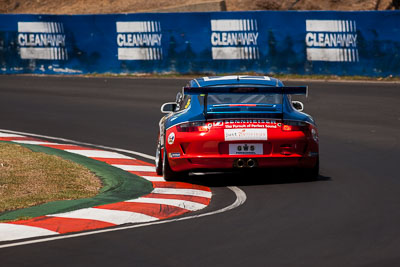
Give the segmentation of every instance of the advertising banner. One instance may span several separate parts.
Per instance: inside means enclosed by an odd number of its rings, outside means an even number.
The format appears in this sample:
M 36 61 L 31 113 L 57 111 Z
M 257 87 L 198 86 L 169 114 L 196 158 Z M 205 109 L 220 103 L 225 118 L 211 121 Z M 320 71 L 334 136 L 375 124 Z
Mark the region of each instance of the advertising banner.
M 56 74 L 118 73 L 233 73 L 252 72 L 272 74 L 325 74 L 329 75 L 400 76 L 400 11 L 364 11 L 350 12 L 328 11 L 251 11 L 245 12 L 153 13 L 97 15 L 16 15 L 10 14 L 0 15 L 0 73 L 5 74 L 19 73 Z

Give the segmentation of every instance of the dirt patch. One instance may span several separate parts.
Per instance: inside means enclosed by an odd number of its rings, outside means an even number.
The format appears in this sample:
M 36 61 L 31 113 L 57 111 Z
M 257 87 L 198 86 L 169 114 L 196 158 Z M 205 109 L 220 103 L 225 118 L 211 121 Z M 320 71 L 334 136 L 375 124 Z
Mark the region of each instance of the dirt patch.
M 137 0 L 71 0 L 67 1 L 63 0 L 34 0 L 30 1 L 18 0 L 0 0 L 0 13 L 25 13 L 58 14 L 78 14 L 123 13 L 145 12 L 147 11 L 164 9 L 170 7 L 202 3 L 210 1 L 198 0 L 169 0 L 159 1 Z M 400 7 L 400 0 L 323 0 L 319 1 L 311 0 L 226 0 L 227 11 L 259 10 L 386 10 Z
M 344 11 L 363 10 L 385 10 L 393 8 L 392 4 L 393 0 L 326 0 L 322 1 L 308 0 L 285 0 L 281 1 L 277 0 L 256 0 L 252 3 L 256 10 L 340 10 Z M 246 7 L 240 0 L 231 0 L 232 4 L 231 9 L 229 6 L 226 8 L 233 10 L 238 10 L 238 7 L 242 9 Z
M 87 169 L 76 163 L 63 159 L 59 157 L 42 153 L 33 152 L 28 149 L 15 144 L 0 143 L 0 212 L 8 211 L 18 209 L 34 206 L 51 201 L 76 199 L 92 197 L 98 193 L 101 187 L 101 182 L 96 176 Z
M 15 0 L 0 0 L 0 13 L 31 13 L 54 14 L 96 14 L 119 13 L 130 13 L 164 9 L 166 8 L 178 6 L 194 4 L 207 2 L 208 1 L 190 0 L 169 0 L 159 1 L 137 0 L 71 0 L 67 1 L 61 0 L 35 0 L 31 1 Z

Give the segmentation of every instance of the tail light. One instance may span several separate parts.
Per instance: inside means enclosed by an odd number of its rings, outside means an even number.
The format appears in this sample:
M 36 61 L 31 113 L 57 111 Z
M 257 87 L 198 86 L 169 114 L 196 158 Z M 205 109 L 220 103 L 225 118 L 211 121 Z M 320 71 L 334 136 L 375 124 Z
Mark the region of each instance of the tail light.
M 298 121 L 284 121 L 282 124 L 282 131 L 307 131 L 309 128 L 308 124 L 304 122 Z
M 292 131 L 292 129 L 293 129 L 291 125 L 284 125 L 286 124 L 282 125 L 282 130 L 285 131 Z
M 180 124 L 176 126 L 178 132 L 208 132 L 210 128 L 205 122 L 190 122 L 186 123 Z

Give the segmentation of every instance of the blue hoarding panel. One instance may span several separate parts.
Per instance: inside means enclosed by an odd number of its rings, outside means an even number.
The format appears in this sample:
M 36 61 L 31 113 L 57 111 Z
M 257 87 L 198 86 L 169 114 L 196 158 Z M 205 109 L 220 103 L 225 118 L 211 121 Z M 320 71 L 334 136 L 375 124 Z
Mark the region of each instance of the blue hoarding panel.
M 331 74 L 335 75 L 400 76 L 400 11 L 371 11 L 355 12 L 321 11 L 257 11 L 251 12 L 162 13 L 114 14 L 108 15 L 0 15 L 0 73 L 6 74 L 11 73 L 81 74 L 90 73 L 161 73 L 167 72 L 190 73 L 232 73 L 249 72 L 295 74 Z

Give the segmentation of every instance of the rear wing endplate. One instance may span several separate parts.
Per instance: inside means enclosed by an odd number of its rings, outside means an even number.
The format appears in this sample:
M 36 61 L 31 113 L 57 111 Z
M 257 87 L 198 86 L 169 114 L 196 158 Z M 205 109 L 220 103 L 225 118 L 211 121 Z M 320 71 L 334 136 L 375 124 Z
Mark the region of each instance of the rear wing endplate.
M 184 94 L 198 94 L 221 93 L 238 93 L 243 94 L 247 93 L 252 94 L 260 93 L 271 94 L 285 94 L 300 95 L 304 95 L 308 96 L 308 86 L 300 86 L 294 87 L 290 86 L 276 87 L 266 87 L 268 86 L 260 87 L 229 87 L 222 86 L 218 87 L 183 87 Z

